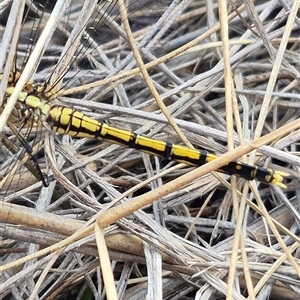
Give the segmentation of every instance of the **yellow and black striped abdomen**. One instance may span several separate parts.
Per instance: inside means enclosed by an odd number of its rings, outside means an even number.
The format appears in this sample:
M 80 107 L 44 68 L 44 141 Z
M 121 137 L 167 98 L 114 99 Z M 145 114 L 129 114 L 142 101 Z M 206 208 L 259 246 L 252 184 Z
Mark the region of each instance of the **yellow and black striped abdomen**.
M 179 145 L 150 138 L 136 134 L 130 131 L 119 129 L 97 121 L 88 117 L 82 113 L 70 108 L 55 106 L 49 111 L 46 122 L 50 125 L 53 131 L 63 134 L 67 134 L 70 136 L 79 138 L 83 137 L 94 138 L 100 138 L 148 153 L 163 157 L 167 159 L 195 166 L 200 166 L 211 161 L 217 159 L 216 155 L 211 154 L 204 150 L 200 150 L 190 149 L 184 146 Z M 250 165 L 240 162 L 231 162 L 217 171 L 232 175 L 236 175 L 248 180 L 255 179 L 262 182 L 269 183 L 284 187 L 283 180 L 288 174 L 278 171 Z

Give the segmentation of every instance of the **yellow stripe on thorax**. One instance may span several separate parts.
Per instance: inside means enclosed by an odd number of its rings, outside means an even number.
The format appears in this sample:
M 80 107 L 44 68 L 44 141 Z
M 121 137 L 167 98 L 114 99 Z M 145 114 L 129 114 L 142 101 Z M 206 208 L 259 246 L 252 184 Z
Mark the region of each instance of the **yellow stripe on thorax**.
M 34 113 L 34 121 L 36 122 L 39 118 L 43 119 L 42 116 L 45 117 L 48 113 L 50 109 L 50 104 L 44 100 L 44 101 L 41 100 L 37 97 L 33 95 L 29 94 L 25 91 L 22 91 L 18 96 L 18 102 L 21 103 L 22 107 L 22 112 L 21 110 L 18 112 L 20 116 L 22 116 L 26 118 L 27 115 L 31 116 L 32 115 L 29 111 L 30 108 Z M 7 97 L 11 96 L 15 89 L 15 87 L 11 86 L 12 87 L 7 87 L 5 91 Z

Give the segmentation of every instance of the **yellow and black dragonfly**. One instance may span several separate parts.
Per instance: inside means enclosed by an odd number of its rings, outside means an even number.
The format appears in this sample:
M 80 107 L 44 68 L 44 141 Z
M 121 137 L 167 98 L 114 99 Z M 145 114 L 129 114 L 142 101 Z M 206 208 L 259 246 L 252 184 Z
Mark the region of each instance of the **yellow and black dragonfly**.
M 151 138 L 126 130 L 114 127 L 91 118 L 81 112 L 69 107 L 54 105 L 47 99 L 39 97 L 34 84 L 32 84 L 32 91 L 24 91 L 20 93 L 17 104 L 21 107 L 19 114 L 28 121 L 40 122 L 51 129 L 55 133 L 66 134 L 75 138 L 99 138 L 147 153 L 157 155 L 169 160 L 173 160 L 190 165 L 200 166 L 217 158 L 217 156 L 206 151 L 200 150 L 190 149 L 184 146 Z M 232 175 L 236 175 L 248 180 L 255 179 L 262 182 L 273 184 L 284 187 L 283 178 L 289 174 L 270 169 L 250 165 L 240 162 L 232 162 L 217 171 Z M 9 86 L 6 90 L 6 97 L 10 96 L 15 88 Z
M 218 157 L 205 150 L 195 150 L 184 146 L 134 133 L 129 130 L 118 128 L 92 118 L 70 105 L 62 104 L 58 100 L 60 93 L 66 96 L 65 90 L 74 84 L 74 78 L 80 79 L 80 73 L 84 74 L 91 80 L 92 71 L 84 71 L 87 66 L 100 64 L 95 57 L 104 59 L 98 51 L 98 40 L 105 32 L 104 25 L 108 23 L 117 31 L 116 17 L 112 17 L 117 9 L 115 1 L 110 2 L 102 1 L 103 3 L 95 4 L 92 23 L 87 19 L 82 22 L 86 25 L 74 34 L 71 27 L 72 23 L 75 28 L 78 24 L 62 17 L 61 21 L 55 30 L 53 38 L 42 56 L 38 66 L 34 66 L 38 79 L 30 79 L 26 81 L 21 90 L 17 92 L 16 101 L 8 119 L 7 124 L 23 130 L 15 134 L 20 142 L 23 153 L 27 152 L 29 157 L 32 162 L 31 167 L 37 171 L 37 177 L 41 179 L 46 187 L 48 182 L 40 168 L 38 160 L 32 150 L 28 137 L 34 135 L 33 142 L 37 139 L 38 133 L 45 129 L 51 132 L 67 135 L 73 138 L 85 138 L 102 139 L 147 153 L 162 157 L 167 160 L 172 160 L 194 166 L 200 166 Z M 43 26 L 42 21 L 51 11 L 48 6 L 41 8 L 40 3 L 33 1 L 31 6 L 24 13 L 24 19 L 23 26 L 27 25 L 28 18 L 31 27 L 36 28 L 32 38 L 28 37 L 29 43 L 23 48 L 19 46 L 17 53 L 22 54 L 21 58 L 15 57 L 14 64 L 6 83 L 2 101 L 1 112 L 10 103 L 11 98 L 22 75 L 17 69 L 23 69 L 23 62 L 30 62 L 27 52 L 32 52 L 37 44 L 37 39 Z M 261 182 L 285 187 L 283 180 L 288 174 L 280 171 L 246 164 L 242 162 L 232 162 L 216 171 L 241 177 L 247 180 L 257 180 Z M 60 51 L 60 41 L 54 41 L 61 36 L 66 39 L 67 53 L 62 52 L 61 56 L 53 64 L 51 55 L 56 51 Z M 74 93 L 85 96 L 84 91 L 77 88 Z M 75 63 L 74 57 L 80 58 L 70 73 L 70 66 Z M 76 40 L 82 41 L 73 50 Z M 131 1 L 132 8 L 139 1 Z M 92 89 L 93 85 L 86 84 L 87 89 Z M 72 39 L 68 40 L 66 36 L 73 34 Z M 41 77 L 45 75 L 45 69 L 47 75 L 46 80 Z M 97 32 L 97 37 L 92 36 L 93 32 Z M 141 31 L 149 27 L 141 26 Z M 117 46 L 115 42 L 110 41 L 113 46 Z M 94 76 L 101 79 L 102 74 Z M 69 5 L 69 10 L 76 9 Z M 128 16 L 136 16 L 133 12 Z M 76 1 L 72 2 L 75 8 Z M 145 7 L 146 12 L 151 10 Z M 63 32 L 68 28 L 69 32 Z M 64 28 L 59 27 L 64 24 Z M 125 48 L 125 53 L 129 50 Z

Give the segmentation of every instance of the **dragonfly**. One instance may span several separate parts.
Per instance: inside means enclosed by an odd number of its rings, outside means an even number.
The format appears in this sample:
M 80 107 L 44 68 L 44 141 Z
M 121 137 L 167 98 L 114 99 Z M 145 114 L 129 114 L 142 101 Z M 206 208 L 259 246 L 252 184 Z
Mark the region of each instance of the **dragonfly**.
M 143 136 L 130 131 L 114 127 L 91 118 L 81 112 L 70 107 L 66 107 L 57 105 L 52 105 L 50 100 L 46 98 L 42 99 L 34 92 L 41 89 L 35 87 L 35 83 L 30 83 L 31 91 L 25 90 L 19 94 L 17 105 L 19 108 L 17 114 L 23 118 L 27 122 L 31 121 L 46 126 L 54 133 L 65 134 L 75 138 L 98 138 L 102 139 L 147 153 L 162 157 L 168 160 L 174 160 L 181 163 L 196 166 L 200 166 L 217 158 L 217 156 L 204 150 L 191 149 L 184 146 Z M 254 179 L 265 183 L 274 184 L 281 187 L 285 187 L 282 180 L 289 175 L 283 172 L 261 167 L 249 165 L 242 162 L 232 162 L 227 165 L 223 166 L 219 171 L 227 174 L 239 176 L 250 181 Z M 7 99 L 14 92 L 14 86 L 6 88 L 6 94 Z
M 45 129 L 55 134 L 67 135 L 73 138 L 84 138 L 101 139 L 133 149 L 157 156 L 162 157 L 167 160 L 172 160 L 189 165 L 196 166 L 200 166 L 218 158 L 218 156 L 205 150 L 191 149 L 183 145 L 152 138 L 142 135 L 101 122 L 88 116 L 82 112 L 70 106 L 58 104 L 55 99 L 57 92 L 54 92 L 54 88 L 58 86 L 61 79 L 66 75 L 62 68 L 62 72 L 55 70 L 58 79 L 54 80 L 51 77 L 44 81 L 27 81 L 18 95 L 17 100 L 8 122 L 20 128 L 28 128 L 24 139 L 20 133 L 16 135 L 21 142 L 30 159 L 33 163 L 33 168 L 37 170 L 37 176 L 43 181 L 44 187 L 48 184 L 35 156 L 32 152 L 32 148 L 26 139 L 34 127 L 37 133 L 40 130 Z M 238 176 L 247 180 L 257 180 L 263 183 L 272 184 L 285 188 L 284 179 L 290 174 L 280 171 L 248 164 L 238 161 L 233 161 L 216 171 L 218 171 L 226 174 Z M 3 110 L 13 94 L 21 74 L 18 70 L 13 70 L 10 75 L 5 90 L 2 109 Z M 88 47 L 79 51 L 84 54 Z

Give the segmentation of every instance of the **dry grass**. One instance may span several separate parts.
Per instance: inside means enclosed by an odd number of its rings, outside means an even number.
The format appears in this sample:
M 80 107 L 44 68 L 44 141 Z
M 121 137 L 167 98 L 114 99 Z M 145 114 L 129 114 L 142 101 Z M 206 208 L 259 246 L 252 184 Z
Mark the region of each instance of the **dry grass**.
M 127 17 L 115 2 L 107 2 L 103 7 L 87 7 L 87 11 L 76 1 L 57 20 L 53 36 L 48 32 L 41 48 L 31 62 L 26 55 L 33 52 L 28 42 L 32 32 L 42 33 L 52 7 L 49 3 L 47 12 L 33 5 L 20 28 L 20 40 L 17 25 L 2 27 L 1 32 L 11 33 L 18 47 L 17 66 L 24 74 L 18 83 L 26 80 L 45 81 L 50 85 L 53 103 L 71 106 L 96 119 L 149 136 L 208 150 L 225 156 L 198 169 L 164 162 L 160 159 L 104 142 L 56 136 L 47 130 L 32 130 L 29 141 L 43 141 L 43 148 L 36 156 L 44 173 L 49 174 L 50 186 L 46 188 L 25 168 L 17 166 L 0 192 L 1 201 L 0 226 L 2 239 L 1 298 L 6 299 L 139 299 L 294 299 L 300 298 L 299 235 L 299 147 L 300 135 L 299 60 L 299 20 L 296 16 L 300 1 L 294 0 L 292 4 L 268 1 L 242 4 L 220 1 L 220 7 L 210 1 L 179 1 L 131 1 Z M 246 162 L 291 173 L 286 190 L 211 172 L 227 162 L 239 158 Z M 2 94 L 7 83 L 4 79 L 13 68 L 13 41 L 8 43 L 6 58 L 5 37 L 2 33 Z M 9 154 L 1 141 L 1 170 L 8 161 L 12 166 L 17 155 Z M 2 137 L 19 147 L 11 128 L 4 126 Z M 2 9 L 3 16 L 10 11 L 8 6 Z M 126 18 L 130 21 L 131 30 L 126 27 Z M 20 131 L 27 136 L 29 128 Z M 101 14 L 109 10 L 110 17 Z M 131 49 L 139 49 L 133 56 Z

